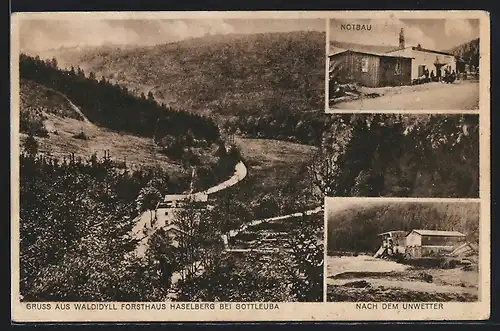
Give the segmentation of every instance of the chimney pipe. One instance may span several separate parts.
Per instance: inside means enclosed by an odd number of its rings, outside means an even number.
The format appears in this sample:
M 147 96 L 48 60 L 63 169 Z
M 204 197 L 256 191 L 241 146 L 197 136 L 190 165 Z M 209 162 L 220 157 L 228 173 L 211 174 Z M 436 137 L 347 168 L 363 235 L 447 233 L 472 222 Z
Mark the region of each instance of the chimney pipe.
M 402 28 L 401 28 L 399 36 L 399 48 L 401 49 L 405 48 L 404 30 L 403 28 Z

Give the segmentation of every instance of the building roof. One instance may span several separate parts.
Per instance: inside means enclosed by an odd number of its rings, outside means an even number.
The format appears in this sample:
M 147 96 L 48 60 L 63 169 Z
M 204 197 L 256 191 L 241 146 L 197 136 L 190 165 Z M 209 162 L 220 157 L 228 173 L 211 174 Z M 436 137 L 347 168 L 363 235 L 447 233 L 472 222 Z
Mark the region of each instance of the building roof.
M 422 51 L 423 52 L 434 53 L 444 55 L 454 56 L 453 54 L 445 52 L 435 50 L 427 49 L 419 47 L 412 46 L 412 50 Z
M 443 55 L 454 56 L 453 54 L 445 52 L 434 50 L 424 48 L 420 47 L 412 46 L 407 46 L 409 47 L 401 48 L 400 48 L 387 52 L 387 54 L 391 54 L 392 53 L 400 50 L 403 49 L 411 48 L 412 50 L 430 53 L 440 54 Z
M 403 234 L 401 233 L 407 234 L 408 231 L 398 230 L 392 230 L 394 231 L 389 231 L 378 234 L 378 236 L 380 236 L 390 234 Z
M 164 199 L 164 202 L 180 201 L 184 200 L 199 201 L 207 201 L 208 199 L 208 195 L 201 193 L 193 193 L 195 194 L 190 194 L 170 195 L 166 195 Z
M 423 236 L 434 236 L 453 237 L 464 237 L 466 236 L 462 233 L 457 231 L 451 231 L 433 230 L 415 229 L 411 232 L 415 232 Z
M 347 52 L 354 53 L 369 55 L 371 55 L 380 57 L 395 58 L 402 58 L 413 59 L 413 57 L 404 56 L 396 55 L 391 55 L 387 53 L 367 52 L 367 51 L 347 50 L 340 50 L 340 51 L 332 53 L 328 56 L 331 57 L 336 56 Z

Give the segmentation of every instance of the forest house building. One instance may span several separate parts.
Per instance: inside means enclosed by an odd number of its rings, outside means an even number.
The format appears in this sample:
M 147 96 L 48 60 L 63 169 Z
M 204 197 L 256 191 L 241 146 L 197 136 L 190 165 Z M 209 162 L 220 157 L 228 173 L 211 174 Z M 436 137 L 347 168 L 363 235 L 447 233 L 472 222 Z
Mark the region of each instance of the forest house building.
M 435 77 L 438 81 L 446 72 L 450 73 L 454 72 L 458 74 L 465 71 L 465 67 L 463 63 L 457 60 L 453 54 L 441 51 L 424 48 L 419 44 L 416 46 L 405 46 L 404 30 L 402 28 L 399 35 L 399 46 L 394 49 L 389 49 L 381 53 L 367 51 L 367 46 L 362 49 L 357 49 L 339 50 L 329 55 L 329 67 L 330 73 L 337 71 L 338 83 L 348 83 L 355 82 L 363 86 L 374 87 L 409 85 L 415 82 L 420 78 L 430 78 Z
M 158 229 L 163 229 L 172 242 L 174 246 L 178 245 L 178 237 L 187 234 L 181 229 L 180 229 L 176 221 L 180 214 L 187 209 L 192 209 L 192 214 L 190 216 L 198 218 L 206 207 L 206 203 L 209 197 L 205 194 L 191 194 L 187 195 L 166 195 L 164 201 L 158 203 L 155 210 L 154 227 Z
M 438 78 L 444 76 L 445 70 L 451 73 L 453 71 L 457 72 L 457 62 L 454 55 L 450 53 L 424 48 L 423 49 L 419 43 L 417 46 L 405 46 L 404 35 L 403 28 L 399 35 L 399 48 L 386 53 L 389 55 L 412 57 L 411 72 L 411 81 L 422 77 L 427 72 Z
M 416 229 L 407 234 L 406 239 L 406 252 L 410 254 L 413 257 L 422 257 L 436 255 L 446 254 L 451 252 L 466 241 L 466 235 L 457 231 L 428 230 Z
M 339 83 L 348 83 L 355 82 L 363 86 L 372 87 L 411 85 L 411 80 L 412 58 L 407 56 L 370 52 L 350 50 L 345 50 L 329 55 L 330 66 L 330 70 L 338 70 Z

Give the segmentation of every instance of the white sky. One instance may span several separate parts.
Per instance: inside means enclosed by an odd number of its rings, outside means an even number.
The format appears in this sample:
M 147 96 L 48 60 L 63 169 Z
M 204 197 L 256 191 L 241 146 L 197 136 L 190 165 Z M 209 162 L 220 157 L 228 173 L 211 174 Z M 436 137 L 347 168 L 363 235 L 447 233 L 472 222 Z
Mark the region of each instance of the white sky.
M 479 20 L 449 19 L 408 19 L 404 20 L 394 18 L 390 19 L 384 19 L 342 20 L 330 20 L 330 40 L 335 41 L 357 43 L 367 45 L 373 45 L 398 46 L 400 29 L 404 27 L 405 41 L 406 46 L 416 46 L 420 43 L 423 48 L 442 50 L 448 49 L 479 37 Z M 341 24 L 370 24 L 372 29 L 368 31 L 341 30 Z

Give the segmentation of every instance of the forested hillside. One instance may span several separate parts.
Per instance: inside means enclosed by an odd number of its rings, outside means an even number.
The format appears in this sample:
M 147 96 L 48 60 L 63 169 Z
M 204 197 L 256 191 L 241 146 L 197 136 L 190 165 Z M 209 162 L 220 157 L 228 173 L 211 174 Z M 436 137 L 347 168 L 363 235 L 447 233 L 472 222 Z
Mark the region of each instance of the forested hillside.
M 475 115 L 395 115 L 373 114 L 371 115 L 333 115 L 329 125 L 324 132 L 322 144 L 311 165 L 315 184 L 326 196 L 362 196 L 437 197 L 479 197 L 479 118 Z
M 137 95 L 148 95 L 175 108 L 190 110 L 200 113 L 210 112 L 222 115 L 222 121 L 229 120 L 234 130 L 249 137 L 274 138 L 312 144 L 318 143 L 317 135 L 309 132 L 321 130 L 322 125 L 316 115 L 324 110 L 325 33 L 316 32 L 290 32 L 247 35 L 218 36 L 206 37 L 150 47 L 130 49 L 106 47 L 89 50 L 61 52 L 55 56 L 63 63 L 83 68 L 87 72 L 93 72 L 97 77 L 104 76 L 107 81 L 112 81 L 126 87 Z
M 52 145 L 57 155 L 61 152 L 81 154 L 88 148 L 98 152 L 115 147 L 120 147 L 112 153 L 114 157 L 133 159 L 142 164 L 141 159 L 156 154 L 156 160 L 152 163 L 180 163 L 184 167 L 205 165 L 212 171 L 212 183 L 226 177 L 232 170 L 236 161 L 226 150 L 218 125 L 211 118 L 181 110 L 176 110 L 157 103 L 151 94 L 138 96 L 131 94 L 126 88 L 112 83 L 103 78 L 98 80 L 93 73 L 85 74 L 81 68 L 65 70 L 59 69 L 55 58 L 51 60 L 42 60 L 21 54 L 20 59 L 21 96 L 20 123 L 20 132 L 46 138 L 42 145 L 42 150 L 52 152 Z M 61 121 L 62 118 L 83 120 L 85 116 L 85 122 L 91 121 L 94 125 L 85 125 L 69 120 Z M 55 116 L 51 117 L 51 136 L 45 124 L 49 114 Z M 104 138 L 115 136 L 113 142 L 108 142 L 108 147 L 100 143 Z M 120 144 L 125 145 L 129 141 L 129 151 L 121 149 Z M 128 155 L 138 148 L 137 157 Z M 74 139 L 80 139 L 80 144 L 74 144 Z M 82 143 L 91 139 L 91 143 Z M 90 157 L 88 153 L 82 157 Z M 149 139 L 139 139 L 144 136 Z
M 333 251 L 374 252 L 380 245 L 380 238 L 376 235 L 386 231 L 397 230 L 410 231 L 414 229 L 445 230 L 453 230 L 463 232 L 469 241 L 479 243 L 479 204 L 475 202 L 459 203 L 399 202 L 379 203 L 379 204 L 364 206 L 362 204 L 354 206 L 347 210 L 328 215 L 328 250 Z
M 21 54 L 20 59 L 20 79 L 27 79 L 63 93 L 78 106 L 89 120 L 98 125 L 115 130 L 160 139 L 166 135 L 177 137 L 182 136 L 190 130 L 195 138 L 202 139 L 210 143 L 216 141 L 219 137 L 218 127 L 211 119 L 182 111 L 175 111 L 157 103 L 151 94 L 147 98 L 144 94 L 138 97 L 128 93 L 126 88 L 109 82 L 104 78 L 98 80 L 94 73 L 89 73 L 87 78 L 81 69 L 62 70 L 58 68 L 56 59 L 44 61 Z
M 469 41 L 468 42 L 455 47 L 447 51 L 454 54 L 456 58 L 466 63 L 475 68 L 479 67 L 480 50 L 479 48 L 480 42 L 479 38 Z

